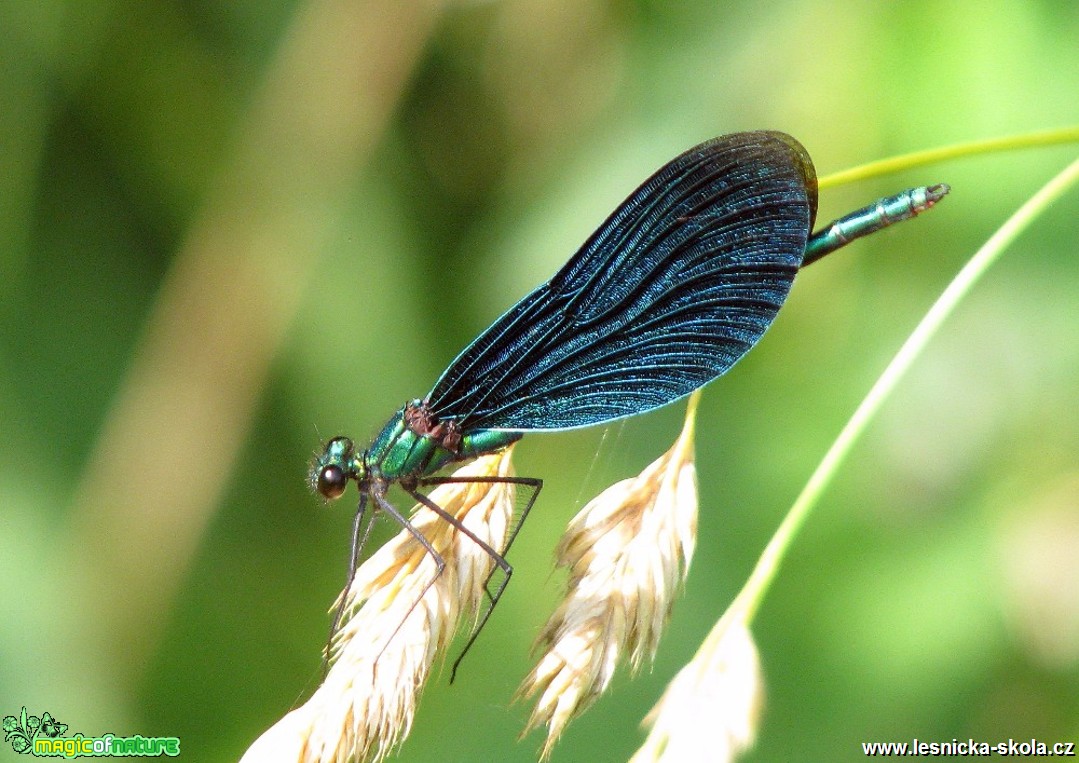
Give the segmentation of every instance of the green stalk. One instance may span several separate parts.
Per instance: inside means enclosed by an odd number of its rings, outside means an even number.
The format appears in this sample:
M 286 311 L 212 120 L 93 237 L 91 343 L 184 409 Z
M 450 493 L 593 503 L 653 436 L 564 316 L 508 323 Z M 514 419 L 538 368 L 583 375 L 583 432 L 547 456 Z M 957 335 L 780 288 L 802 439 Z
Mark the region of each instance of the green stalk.
M 921 151 L 872 162 L 820 178 L 818 184 L 820 188 L 825 188 L 957 158 L 975 155 L 1070 143 L 1079 143 L 1079 125 L 1035 132 L 1013 136 L 968 142 Z
M 1053 202 L 1079 180 L 1079 161 L 1077 159 L 1029 199 L 974 255 L 960 271 L 929 310 L 865 397 L 811 476 L 762 554 L 757 564 L 730 608 L 743 612 L 747 623 L 751 621 L 777 573 L 781 563 L 797 534 L 856 440 L 943 323 L 978 280 L 1012 242 Z M 936 154 L 958 149 L 941 149 L 924 154 Z M 887 160 L 868 167 L 885 165 L 894 160 Z M 855 176 L 856 170 L 843 174 Z

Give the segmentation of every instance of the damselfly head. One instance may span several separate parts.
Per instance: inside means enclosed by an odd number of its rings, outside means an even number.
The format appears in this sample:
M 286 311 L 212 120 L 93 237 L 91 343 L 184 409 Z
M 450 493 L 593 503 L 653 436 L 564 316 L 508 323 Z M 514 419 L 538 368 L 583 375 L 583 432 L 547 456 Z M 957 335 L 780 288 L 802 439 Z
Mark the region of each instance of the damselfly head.
M 336 437 L 328 442 L 322 455 L 317 455 L 312 464 L 309 476 L 310 488 L 328 500 L 338 499 L 346 490 L 349 480 L 358 478 L 353 442 L 348 437 Z

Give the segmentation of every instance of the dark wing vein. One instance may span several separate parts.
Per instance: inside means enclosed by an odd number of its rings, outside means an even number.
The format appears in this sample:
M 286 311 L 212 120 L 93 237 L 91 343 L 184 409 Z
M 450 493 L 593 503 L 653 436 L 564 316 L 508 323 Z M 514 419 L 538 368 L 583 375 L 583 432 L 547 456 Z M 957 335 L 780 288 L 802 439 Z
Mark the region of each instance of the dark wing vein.
M 466 348 L 443 374 L 426 400 L 434 416 L 456 422 L 462 427 L 518 430 L 561 429 L 590 425 L 651 410 L 683 396 L 725 372 L 760 339 L 785 300 L 802 259 L 816 208 L 815 178 L 807 154 L 792 138 L 776 133 L 761 132 L 730 135 L 699 145 L 668 163 L 632 194 L 553 278 L 520 301 Z

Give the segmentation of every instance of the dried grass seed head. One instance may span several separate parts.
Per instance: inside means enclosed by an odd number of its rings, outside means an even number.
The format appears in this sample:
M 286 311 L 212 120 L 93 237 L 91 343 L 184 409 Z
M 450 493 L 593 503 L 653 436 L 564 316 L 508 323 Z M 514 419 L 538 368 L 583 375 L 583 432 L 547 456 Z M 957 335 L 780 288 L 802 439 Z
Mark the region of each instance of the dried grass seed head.
M 523 734 L 544 724 L 549 730 L 541 755 L 546 759 L 558 737 L 573 718 L 587 708 L 608 686 L 621 657 L 628 652 L 631 669 L 637 671 L 646 659 L 653 659 L 676 593 L 687 572 L 695 544 L 697 508 L 696 477 L 693 456 L 694 397 L 682 433 L 672 448 L 634 478 L 619 481 L 588 503 L 571 522 L 558 548 L 558 564 L 571 570 L 565 597 L 536 640 L 543 654 L 518 691 L 520 697 L 540 695 Z
M 436 580 L 437 563 L 405 528 L 360 565 L 347 591 L 341 625 L 332 642 L 330 668 L 322 685 L 303 706 L 289 713 L 258 739 L 245 756 L 245 761 L 286 760 L 305 763 L 382 760 L 409 734 L 417 702 L 435 658 L 448 644 L 464 613 L 475 612 L 483 599 L 484 586 L 494 563 L 482 548 L 428 508 L 417 503 L 410 516 L 410 521 L 445 561 L 445 570 Z M 427 496 L 493 548 L 504 547 L 515 507 L 515 489 L 510 483 L 455 482 L 439 485 Z M 478 458 L 454 472 L 453 478 L 509 477 L 511 447 L 503 451 Z

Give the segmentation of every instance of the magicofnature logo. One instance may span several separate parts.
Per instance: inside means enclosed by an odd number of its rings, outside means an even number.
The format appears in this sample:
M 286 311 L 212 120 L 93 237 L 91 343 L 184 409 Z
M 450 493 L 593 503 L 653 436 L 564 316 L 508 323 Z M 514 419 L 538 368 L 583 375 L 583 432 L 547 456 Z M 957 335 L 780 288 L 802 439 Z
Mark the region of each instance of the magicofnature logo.
M 69 725 L 60 723 L 46 711 L 40 716 L 28 715 L 25 705 L 19 717 L 10 715 L 3 718 L 4 741 L 10 742 L 14 751 L 23 754 L 28 753 L 39 756 L 72 758 L 76 757 L 179 756 L 180 739 L 176 737 L 145 737 L 140 735 L 121 737 L 110 733 L 99 737 L 89 737 L 80 733 L 70 737 L 64 737 Z

